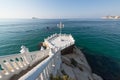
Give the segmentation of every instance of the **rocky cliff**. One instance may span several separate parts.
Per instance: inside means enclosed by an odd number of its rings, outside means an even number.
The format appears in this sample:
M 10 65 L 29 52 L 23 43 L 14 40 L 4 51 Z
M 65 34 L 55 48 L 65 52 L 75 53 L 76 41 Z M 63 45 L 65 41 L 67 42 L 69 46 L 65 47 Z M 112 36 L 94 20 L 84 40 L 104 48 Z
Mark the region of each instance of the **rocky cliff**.
M 84 55 L 80 50 L 81 49 L 76 48 L 78 47 L 73 46 L 73 51 L 66 54 L 63 53 L 61 54 L 65 54 L 61 56 L 62 62 L 60 70 L 58 71 L 58 75 L 61 76 L 65 76 L 65 75 L 71 80 L 103 80 L 101 77 L 94 73 L 92 73 L 92 71 Z M 68 49 L 67 49 L 68 51 L 70 50 Z

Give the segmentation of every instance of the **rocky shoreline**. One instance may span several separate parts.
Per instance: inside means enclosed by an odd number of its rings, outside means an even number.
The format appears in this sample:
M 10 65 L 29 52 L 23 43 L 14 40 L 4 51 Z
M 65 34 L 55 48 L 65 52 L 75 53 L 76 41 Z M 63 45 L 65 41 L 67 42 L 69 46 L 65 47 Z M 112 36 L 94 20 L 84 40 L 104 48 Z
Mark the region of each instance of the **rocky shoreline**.
M 68 75 L 66 76 L 68 76 L 70 80 L 103 80 L 101 77 L 94 73 L 92 73 L 92 71 L 84 55 L 80 50 L 80 49 L 73 45 L 74 46 L 71 46 L 68 48 L 62 51 L 61 50 L 62 56 L 61 55 L 62 62 L 61 66 L 60 70 L 59 70 L 57 75 L 60 76 Z

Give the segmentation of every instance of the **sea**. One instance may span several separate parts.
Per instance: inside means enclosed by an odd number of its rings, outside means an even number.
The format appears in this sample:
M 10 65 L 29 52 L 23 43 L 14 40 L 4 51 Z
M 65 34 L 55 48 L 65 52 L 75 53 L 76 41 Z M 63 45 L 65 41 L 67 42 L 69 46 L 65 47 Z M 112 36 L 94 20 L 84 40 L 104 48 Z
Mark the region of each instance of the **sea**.
M 0 19 L 0 56 L 2 56 L 14 54 L 20 54 L 20 47 L 23 45 L 30 49 L 28 50 L 31 51 L 39 50 L 39 44 L 44 41 L 44 39 L 51 35 L 51 34 L 58 33 L 59 33 L 59 29 L 57 26 L 57 25 L 61 20 L 64 25 L 65 25 L 63 29 L 62 28 L 62 33 L 71 34 L 72 34 L 75 40 L 75 44 L 85 55 L 92 69 L 92 72 L 97 74 L 101 76 L 104 80 L 120 80 L 120 20 L 113 20 L 93 19 L 50 19 Z

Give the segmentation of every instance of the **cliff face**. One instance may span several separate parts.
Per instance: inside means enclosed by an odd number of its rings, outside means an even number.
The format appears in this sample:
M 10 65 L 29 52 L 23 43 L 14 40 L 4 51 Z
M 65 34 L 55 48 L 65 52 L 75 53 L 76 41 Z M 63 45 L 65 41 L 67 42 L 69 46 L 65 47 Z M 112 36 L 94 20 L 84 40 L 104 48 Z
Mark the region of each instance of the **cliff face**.
M 62 62 L 60 70 L 58 71 L 58 75 L 61 76 L 67 75 L 70 79 L 71 80 L 103 80 L 101 77 L 94 73 L 92 73 L 92 71 L 84 55 L 80 50 L 81 49 L 76 48 L 78 47 L 73 47 L 73 51 L 68 53 L 68 54 L 63 55 L 61 56 L 62 58 Z

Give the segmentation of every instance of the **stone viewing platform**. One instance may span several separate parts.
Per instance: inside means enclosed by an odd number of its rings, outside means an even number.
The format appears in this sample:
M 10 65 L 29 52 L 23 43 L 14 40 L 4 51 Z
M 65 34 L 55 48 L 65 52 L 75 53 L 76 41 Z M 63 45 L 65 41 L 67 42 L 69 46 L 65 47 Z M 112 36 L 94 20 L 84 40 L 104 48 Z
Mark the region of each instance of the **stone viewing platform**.
M 29 49 L 24 46 L 21 46 L 21 50 L 20 52 L 22 53 L 5 56 L 1 56 L 0 59 L 0 80 L 49 80 L 50 74 L 56 75 L 58 70 L 59 70 L 61 62 L 61 50 L 66 48 L 72 45 L 74 45 L 75 41 L 72 36 L 73 35 L 63 34 L 54 34 L 50 36 L 44 40 L 43 45 L 44 46 L 46 46 L 46 49 L 45 49 L 38 51 L 29 52 Z

